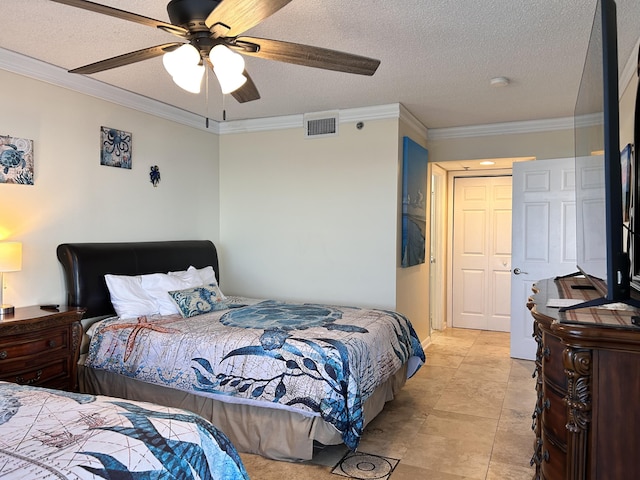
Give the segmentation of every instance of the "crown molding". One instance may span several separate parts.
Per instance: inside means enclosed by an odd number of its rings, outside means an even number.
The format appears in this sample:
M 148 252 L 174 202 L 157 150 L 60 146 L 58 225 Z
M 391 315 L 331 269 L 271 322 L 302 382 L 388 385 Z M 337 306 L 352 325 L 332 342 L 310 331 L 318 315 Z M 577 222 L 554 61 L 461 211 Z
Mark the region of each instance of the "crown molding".
M 209 129 L 206 125 L 206 118 L 149 98 L 104 83 L 92 78 L 81 75 L 71 75 L 64 69 L 14 52 L 9 50 L 0 48 L 0 68 L 5 70 L 54 85 L 65 88 L 97 98 L 201 130 L 210 131 L 215 130 L 215 122 L 209 121 Z
M 564 118 L 498 123 L 481 125 L 458 127 L 453 127 L 429 129 L 428 136 L 429 140 L 436 140 L 454 138 L 476 137 L 498 135 L 531 133 L 560 130 L 569 129 L 573 129 L 573 117 L 562 117 Z
M 218 133 L 222 135 L 227 134 L 243 133 L 296 128 L 303 128 L 304 122 L 304 114 L 230 121 L 218 123 Z M 339 124 L 361 121 L 367 121 L 394 118 L 402 118 L 415 127 L 426 132 L 426 128 L 405 108 L 400 104 L 389 104 L 383 105 L 357 108 L 332 110 L 339 112 Z

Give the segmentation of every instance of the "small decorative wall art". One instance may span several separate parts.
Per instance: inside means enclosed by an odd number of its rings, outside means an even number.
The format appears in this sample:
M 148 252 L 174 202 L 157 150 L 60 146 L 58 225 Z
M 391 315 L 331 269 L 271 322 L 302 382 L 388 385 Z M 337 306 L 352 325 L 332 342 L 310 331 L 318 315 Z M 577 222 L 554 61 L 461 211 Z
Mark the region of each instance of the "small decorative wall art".
M 157 187 L 161 179 L 159 169 L 160 168 L 156 165 L 150 167 L 150 180 L 154 187 Z
M 101 126 L 101 165 L 130 169 L 132 168 L 132 137 L 131 133 L 107 127 Z
M 424 263 L 426 248 L 426 197 L 428 190 L 428 151 L 405 135 L 403 139 L 403 186 L 402 209 L 402 238 L 401 267 L 408 267 Z
M 28 139 L 0 135 L 0 183 L 10 183 L 28 185 L 34 185 L 34 169 L 33 146 L 33 141 Z

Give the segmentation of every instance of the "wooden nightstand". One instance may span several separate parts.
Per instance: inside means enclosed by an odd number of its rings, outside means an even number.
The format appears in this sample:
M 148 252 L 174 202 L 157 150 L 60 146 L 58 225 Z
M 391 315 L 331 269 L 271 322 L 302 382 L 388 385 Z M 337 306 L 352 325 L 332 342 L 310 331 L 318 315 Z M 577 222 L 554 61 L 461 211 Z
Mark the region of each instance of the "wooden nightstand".
M 0 380 L 29 385 L 74 391 L 77 385 L 77 364 L 82 333 L 81 319 L 86 311 L 81 308 L 61 306 L 56 310 L 44 310 L 37 306 L 16 308 L 14 313 L 0 317 Z

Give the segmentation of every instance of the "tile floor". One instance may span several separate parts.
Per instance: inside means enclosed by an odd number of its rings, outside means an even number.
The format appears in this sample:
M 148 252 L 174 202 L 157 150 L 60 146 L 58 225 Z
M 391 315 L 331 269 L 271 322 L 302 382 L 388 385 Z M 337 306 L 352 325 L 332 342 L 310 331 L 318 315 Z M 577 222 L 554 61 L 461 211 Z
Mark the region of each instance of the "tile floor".
M 532 377 L 534 362 L 509 358 L 509 333 L 450 328 L 432 335 L 432 343 L 427 350 L 427 363 L 405 386 L 398 396 L 367 426 L 358 451 L 400 460 L 390 476 L 390 480 L 460 480 L 475 479 L 498 480 L 530 480 L 535 472 L 529 465 L 533 449 L 534 435 L 531 429 L 531 415 L 535 402 L 535 381 Z M 251 480 L 338 480 L 346 478 L 330 473 L 346 451 L 343 447 L 331 447 L 304 464 L 272 461 L 255 455 L 241 454 Z

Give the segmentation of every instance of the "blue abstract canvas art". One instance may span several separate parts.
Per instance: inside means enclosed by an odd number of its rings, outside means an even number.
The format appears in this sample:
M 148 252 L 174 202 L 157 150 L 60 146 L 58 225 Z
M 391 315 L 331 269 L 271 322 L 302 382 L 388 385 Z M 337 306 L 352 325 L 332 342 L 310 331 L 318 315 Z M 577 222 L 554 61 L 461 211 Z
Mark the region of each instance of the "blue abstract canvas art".
M 406 136 L 403 139 L 403 185 L 402 208 L 402 238 L 401 267 L 408 267 L 424 263 L 425 259 L 426 215 L 426 197 L 428 190 L 427 185 L 428 177 L 427 172 L 428 150 Z
M 132 169 L 132 137 L 131 133 L 103 126 L 101 129 L 101 152 L 100 161 L 101 165 L 111 166 L 128 169 Z

